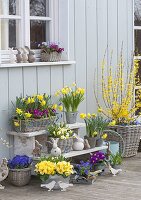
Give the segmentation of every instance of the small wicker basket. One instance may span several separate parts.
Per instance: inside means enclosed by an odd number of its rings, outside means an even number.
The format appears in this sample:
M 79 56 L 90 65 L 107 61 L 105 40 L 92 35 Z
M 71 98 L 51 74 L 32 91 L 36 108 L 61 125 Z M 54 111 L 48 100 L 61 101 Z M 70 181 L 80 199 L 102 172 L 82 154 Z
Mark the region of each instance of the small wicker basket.
M 32 132 L 46 129 L 46 125 L 47 126 L 54 122 L 56 118 L 57 117 L 53 116 L 49 118 L 34 119 L 22 120 L 13 119 L 13 122 L 12 122 L 14 130 L 17 132 Z M 19 123 L 19 126 L 15 126 L 14 122 L 15 124 L 15 122 Z
M 56 52 L 46 53 L 42 52 L 41 55 L 41 61 L 44 62 L 56 62 L 61 60 L 61 55 L 63 54 Z
M 123 146 L 121 142 L 119 143 L 120 145 L 120 150 L 121 152 L 125 151 L 124 152 L 123 157 L 128 157 L 135 156 L 137 153 L 139 145 L 140 140 L 141 126 L 139 125 L 131 125 L 125 126 L 115 125 L 117 126 L 112 126 L 108 128 L 115 131 L 121 135 L 124 141 L 124 151 L 123 149 L 122 150 Z M 114 140 L 114 138 L 111 139 Z
M 9 172 L 8 179 L 10 183 L 16 186 L 23 186 L 28 184 L 31 178 L 31 168 L 26 168 L 22 169 L 10 169 Z

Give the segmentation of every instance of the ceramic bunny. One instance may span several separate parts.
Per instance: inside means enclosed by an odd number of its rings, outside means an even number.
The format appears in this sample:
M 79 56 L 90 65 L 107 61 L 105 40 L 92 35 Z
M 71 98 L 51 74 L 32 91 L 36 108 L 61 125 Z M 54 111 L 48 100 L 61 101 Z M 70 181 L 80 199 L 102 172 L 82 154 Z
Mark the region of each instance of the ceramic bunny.
M 17 59 L 16 60 L 16 56 L 12 48 L 9 48 L 10 52 L 10 63 L 12 64 L 16 63 Z
M 22 49 L 22 59 L 24 63 L 28 63 L 28 55 L 27 51 L 23 48 L 20 48 Z
M 84 148 L 84 140 L 81 138 L 76 134 L 74 134 L 75 139 L 76 138 L 74 143 L 73 144 L 73 150 L 77 151 L 85 149 Z
M 59 138 L 51 138 L 52 144 L 53 146 L 51 150 L 51 155 L 56 157 L 61 155 L 61 150 L 57 145 Z
M 23 61 L 22 53 L 20 49 L 16 48 L 16 49 L 18 52 L 18 54 L 16 54 L 17 60 L 18 63 L 22 63 Z
M 28 46 L 25 46 L 25 48 L 28 52 L 28 59 L 29 63 L 31 63 L 35 62 L 35 53 L 31 50 L 30 50 Z

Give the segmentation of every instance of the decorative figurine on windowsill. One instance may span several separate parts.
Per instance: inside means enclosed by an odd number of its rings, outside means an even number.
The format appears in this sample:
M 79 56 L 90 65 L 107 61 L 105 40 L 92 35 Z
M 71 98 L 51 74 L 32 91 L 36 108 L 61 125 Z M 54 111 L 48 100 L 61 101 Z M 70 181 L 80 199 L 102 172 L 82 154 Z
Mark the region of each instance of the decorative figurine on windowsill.
M 35 62 L 35 53 L 31 50 L 30 50 L 28 46 L 25 46 L 25 48 L 28 52 L 28 62 L 31 63 Z
M 9 48 L 10 52 L 10 62 L 11 64 L 15 64 L 17 60 L 16 57 L 15 53 L 12 48 Z

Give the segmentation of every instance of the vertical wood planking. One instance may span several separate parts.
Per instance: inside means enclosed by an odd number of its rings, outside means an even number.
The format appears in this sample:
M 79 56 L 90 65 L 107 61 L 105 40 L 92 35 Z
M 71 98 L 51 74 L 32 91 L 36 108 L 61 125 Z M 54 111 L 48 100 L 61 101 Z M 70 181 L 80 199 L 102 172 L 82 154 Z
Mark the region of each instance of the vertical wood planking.
M 8 142 L 9 140 L 9 139 L 6 134 L 8 126 L 8 97 L 9 89 L 8 85 L 9 79 L 9 73 L 8 69 L 1 69 L 0 74 L 0 92 L 1 96 L 0 101 L 0 128 L 2 128 L 2 130 L 0 130 L 0 137 L 2 137 L 2 138 L 7 140 Z M 0 160 L 3 157 L 8 156 L 9 158 L 9 149 L 0 142 Z
M 26 67 L 25 67 L 23 71 L 23 76 L 24 92 L 24 96 L 29 95 L 37 94 L 38 91 L 37 84 L 38 86 L 37 79 L 36 67 L 30 67 L 32 68 Z
M 97 0 L 97 30 L 98 44 L 97 49 L 98 67 L 98 73 L 97 75 L 98 79 L 98 83 L 97 87 L 98 91 L 98 100 L 101 106 L 103 106 L 102 94 L 101 81 L 101 64 L 105 54 L 105 60 L 107 63 L 107 44 L 108 46 L 107 39 L 107 7 L 107 0 Z M 106 74 L 105 75 L 106 77 Z
M 86 72 L 87 78 L 87 89 L 86 87 L 87 93 L 87 112 L 91 112 L 89 113 L 95 112 L 97 107 L 95 98 L 94 93 L 94 89 L 98 87 L 96 87 L 97 83 L 97 80 L 95 80 L 95 75 L 97 71 L 97 24 L 96 5 L 96 0 L 88 0 L 90 1 L 86 1 L 86 13 L 87 37 L 86 36 L 87 44 L 87 74 Z
M 42 94 L 45 93 L 49 94 L 50 96 L 51 90 L 50 92 L 51 87 L 50 82 L 50 77 L 51 67 L 49 66 L 42 66 L 44 67 L 39 67 L 37 68 L 38 78 L 38 93 Z
M 75 49 L 76 67 L 76 79 L 77 85 L 80 87 L 84 87 L 86 90 L 86 30 L 87 32 L 86 27 L 85 4 L 85 0 L 79 0 L 75 1 Z M 82 102 L 79 107 L 79 112 L 86 112 L 86 98 L 85 101 Z

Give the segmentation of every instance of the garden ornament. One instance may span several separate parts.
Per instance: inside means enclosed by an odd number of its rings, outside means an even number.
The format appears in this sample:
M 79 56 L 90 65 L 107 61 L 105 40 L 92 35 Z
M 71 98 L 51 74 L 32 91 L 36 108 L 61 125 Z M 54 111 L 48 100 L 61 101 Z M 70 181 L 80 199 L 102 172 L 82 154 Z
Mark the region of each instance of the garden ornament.
M 57 144 L 59 140 L 59 138 L 51 138 L 52 142 L 49 142 L 53 145 L 51 151 L 51 155 L 56 157 L 61 155 L 61 150 L 57 145 Z
M 90 145 L 87 139 L 84 139 L 84 149 L 90 149 Z
M 22 53 L 20 49 L 16 48 L 16 49 L 18 52 L 16 55 L 17 61 L 18 63 L 22 63 L 23 61 Z
M 112 168 L 112 167 L 108 161 L 107 164 L 107 165 L 112 175 L 115 176 L 121 172 L 122 172 L 122 169 L 116 169 Z
M 16 63 L 17 59 L 16 60 L 16 56 L 12 48 L 9 48 L 10 52 L 10 63 L 12 64 Z
M 61 189 L 61 191 L 66 191 L 66 190 L 69 186 L 73 186 L 73 184 L 65 183 L 61 181 L 58 182 L 58 183 Z
M 84 148 L 84 140 L 78 136 L 78 135 L 74 133 L 74 136 L 76 139 L 73 145 L 73 150 L 77 151 L 85 149 Z
M 8 175 L 9 171 L 8 167 L 7 166 L 7 159 L 5 158 L 3 158 L 1 163 L 0 166 L 0 182 L 6 179 Z M 0 189 L 4 189 L 5 187 L 0 184 Z
M 56 182 L 53 180 L 53 181 L 47 184 L 41 184 L 42 189 L 43 188 L 45 188 L 50 189 L 47 191 L 53 191 L 54 185 L 55 187 Z
M 27 52 L 24 48 L 20 48 L 22 49 L 22 55 L 23 63 L 28 63 L 28 56 Z
M 35 150 L 34 148 L 32 153 L 34 155 L 32 156 L 39 157 L 41 156 L 41 152 L 42 146 L 36 139 L 35 141 Z
M 31 63 L 35 62 L 35 53 L 31 50 L 30 50 L 28 46 L 25 46 L 25 48 L 28 52 L 28 59 L 29 63 Z

